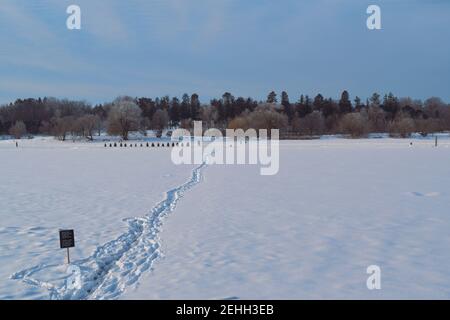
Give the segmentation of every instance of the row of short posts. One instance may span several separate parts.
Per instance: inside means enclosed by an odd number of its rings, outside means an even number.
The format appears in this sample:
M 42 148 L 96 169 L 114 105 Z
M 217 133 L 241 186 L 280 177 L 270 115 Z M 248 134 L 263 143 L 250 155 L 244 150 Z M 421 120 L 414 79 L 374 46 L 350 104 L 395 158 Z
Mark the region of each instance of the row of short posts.
M 141 148 L 145 147 L 149 148 L 150 147 L 154 148 L 155 147 L 172 147 L 179 146 L 184 147 L 184 143 L 175 142 L 169 143 L 171 142 L 165 143 L 152 143 L 150 144 L 149 142 L 143 143 L 120 143 L 114 142 L 116 143 L 105 143 L 104 146 L 106 149 L 107 147 L 114 148 L 118 147 L 122 148 L 131 147 L 129 148 L 136 147 L 134 148 L 141 147 Z M 191 145 L 187 141 L 186 146 L 188 147 Z
M 145 147 L 149 148 L 150 147 L 154 148 L 155 147 L 172 147 L 179 146 L 184 147 L 184 143 L 175 142 L 169 143 L 152 143 L 146 142 L 145 144 L 143 143 L 133 143 L 128 143 L 130 144 L 120 142 L 120 143 L 114 142 L 116 143 L 105 143 L 104 146 L 106 149 L 109 145 L 110 148 L 117 147 L 135 147 L 141 147 L 141 148 Z M 438 147 L 438 138 L 436 135 L 435 140 L 435 147 Z M 191 145 L 187 141 L 186 146 L 188 147 Z M 412 142 L 409 144 L 412 145 Z M 245 141 L 246 143 L 249 141 Z

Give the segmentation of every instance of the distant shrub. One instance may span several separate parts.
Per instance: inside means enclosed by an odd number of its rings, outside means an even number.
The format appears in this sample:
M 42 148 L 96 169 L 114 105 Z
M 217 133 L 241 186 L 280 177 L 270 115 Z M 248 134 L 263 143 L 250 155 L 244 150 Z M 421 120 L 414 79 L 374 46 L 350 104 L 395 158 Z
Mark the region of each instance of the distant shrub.
M 416 131 L 416 128 L 414 120 L 410 118 L 401 118 L 390 123 L 389 127 L 389 131 L 390 135 L 395 137 L 398 136 L 405 138 L 411 136 L 412 133 Z
M 421 119 L 415 120 L 415 123 L 416 129 L 422 136 L 426 136 L 431 133 L 438 132 L 442 130 L 444 126 L 441 124 L 442 122 L 436 119 L 429 118 L 427 119 Z
M 18 121 L 10 128 L 9 133 L 16 139 L 21 139 L 27 132 L 25 123 L 22 121 Z
M 302 118 L 295 118 L 293 121 L 293 127 L 294 131 L 298 132 L 303 135 L 308 135 L 312 136 L 315 135 L 319 135 L 323 133 L 325 129 L 325 121 L 323 116 L 320 111 L 315 111 Z
M 348 113 L 343 116 L 340 121 L 339 126 L 342 133 L 351 135 L 352 138 L 356 138 L 365 136 L 368 132 L 368 123 L 367 119 L 363 117 L 360 113 Z

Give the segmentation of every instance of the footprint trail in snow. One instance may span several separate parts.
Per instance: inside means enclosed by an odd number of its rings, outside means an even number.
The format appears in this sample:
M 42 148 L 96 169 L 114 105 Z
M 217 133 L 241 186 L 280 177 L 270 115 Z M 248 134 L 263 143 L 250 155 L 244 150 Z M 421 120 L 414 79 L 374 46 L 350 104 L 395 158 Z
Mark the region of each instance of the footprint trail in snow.
M 166 198 L 151 209 L 149 214 L 141 218 L 127 219 L 128 231 L 117 238 L 97 248 L 91 256 L 85 259 L 77 261 L 71 265 L 79 267 L 81 274 L 80 285 L 74 288 L 66 283 L 59 285 L 33 278 L 35 274 L 46 269 L 62 267 L 58 265 L 48 265 L 42 264 L 14 273 L 10 279 L 20 280 L 30 285 L 44 288 L 50 291 L 50 299 L 62 299 L 66 300 L 75 299 L 79 300 L 86 299 L 116 299 L 123 293 L 126 288 L 136 283 L 139 278 L 145 271 L 150 269 L 154 261 L 160 254 L 160 244 L 158 235 L 163 218 L 169 213 L 174 211 L 179 200 L 190 189 L 202 180 L 202 171 L 207 163 L 203 164 L 193 169 L 191 178 L 185 183 L 166 192 Z

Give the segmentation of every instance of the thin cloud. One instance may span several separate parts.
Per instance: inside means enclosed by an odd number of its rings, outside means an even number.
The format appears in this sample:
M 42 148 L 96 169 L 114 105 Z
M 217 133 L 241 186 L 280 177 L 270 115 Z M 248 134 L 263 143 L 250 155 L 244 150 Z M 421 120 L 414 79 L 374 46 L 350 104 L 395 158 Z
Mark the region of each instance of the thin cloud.
M 280 1 L 264 0 L 76 0 L 3 0 L 0 6 L 0 102 L 6 102 L 17 97 L 52 95 L 72 97 L 83 95 L 92 102 L 113 97 L 117 94 L 146 95 L 175 95 L 195 91 L 203 97 L 219 96 L 226 91 L 262 99 L 270 90 L 287 90 L 293 98 L 301 93 L 314 94 L 318 91 L 327 96 L 336 96 L 344 88 L 363 97 L 377 90 L 386 88 L 402 95 L 439 95 L 448 100 L 450 45 L 445 41 L 450 35 L 450 1 L 380 0 L 383 12 L 383 32 L 368 32 L 365 26 L 366 6 L 371 1 L 351 0 L 284 0 Z M 82 12 L 82 31 L 70 31 L 65 28 L 67 6 L 74 3 L 80 5 Z

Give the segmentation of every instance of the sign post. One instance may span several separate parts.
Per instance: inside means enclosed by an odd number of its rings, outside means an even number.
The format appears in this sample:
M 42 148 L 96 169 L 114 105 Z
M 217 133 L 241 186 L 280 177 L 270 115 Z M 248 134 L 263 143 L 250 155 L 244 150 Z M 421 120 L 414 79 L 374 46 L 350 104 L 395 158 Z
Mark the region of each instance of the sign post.
M 66 248 L 67 250 L 67 259 L 69 265 L 70 263 L 70 257 L 69 248 L 74 247 L 75 247 L 75 241 L 74 234 L 74 230 L 61 230 L 59 231 L 60 239 L 60 245 L 61 249 Z

